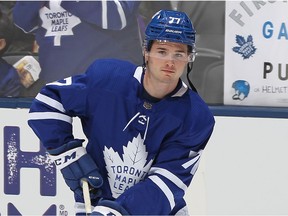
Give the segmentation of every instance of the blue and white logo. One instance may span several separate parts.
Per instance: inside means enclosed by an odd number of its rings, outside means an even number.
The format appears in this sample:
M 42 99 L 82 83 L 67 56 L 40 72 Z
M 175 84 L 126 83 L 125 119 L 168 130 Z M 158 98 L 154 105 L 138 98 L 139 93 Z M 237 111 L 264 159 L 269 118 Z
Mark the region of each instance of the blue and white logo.
M 236 53 L 240 54 L 243 58 L 244 60 L 250 58 L 254 53 L 255 55 L 256 49 L 253 42 L 253 38 L 250 34 L 247 38 L 247 41 L 243 36 L 237 35 L 236 36 L 236 43 L 240 46 L 236 46 L 231 49 Z
M 247 97 L 248 97 L 250 90 L 250 86 L 248 82 L 244 80 L 239 80 L 235 81 L 232 85 L 232 88 L 234 88 L 235 92 L 236 93 L 232 96 L 233 100 L 238 100 L 242 101 L 243 100 Z

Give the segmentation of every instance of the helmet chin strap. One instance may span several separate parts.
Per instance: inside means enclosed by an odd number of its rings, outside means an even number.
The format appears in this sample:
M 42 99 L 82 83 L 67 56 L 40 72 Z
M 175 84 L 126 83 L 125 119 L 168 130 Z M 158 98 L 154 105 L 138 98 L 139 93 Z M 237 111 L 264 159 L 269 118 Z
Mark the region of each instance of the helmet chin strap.
M 190 87 L 193 91 L 197 92 L 197 90 L 193 84 L 189 77 L 189 75 L 191 72 L 192 71 L 194 62 L 189 62 L 187 65 L 187 74 L 186 74 L 188 82 Z
M 143 61 L 142 68 L 143 74 L 145 72 L 146 68 L 146 66 L 145 55 L 143 55 Z

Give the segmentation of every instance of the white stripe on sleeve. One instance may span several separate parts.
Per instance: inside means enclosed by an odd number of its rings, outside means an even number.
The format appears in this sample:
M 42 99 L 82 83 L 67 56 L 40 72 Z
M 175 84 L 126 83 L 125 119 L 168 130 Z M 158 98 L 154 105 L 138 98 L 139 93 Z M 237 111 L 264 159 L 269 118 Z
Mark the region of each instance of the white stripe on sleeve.
M 37 100 L 46 104 L 62 112 L 65 112 L 65 110 L 62 104 L 59 102 L 47 96 L 40 93 L 38 93 L 36 97 Z
M 175 175 L 169 171 L 165 169 L 157 167 L 152 167 L 149 172 L 149 174 L 153 174 L 156 173 L 162 176 L 163 176 L 171 181 L 180 188 L 184 191 L 188 190 L 187 189 L 187 186 L 184 184 L 182 180 Z
M 70 124 L 72 124 L 72 117 L 59 113 L 51 112 L 36 112 L 32 113 L 29 113 L 29 120 L 45 120 L 52 119 L 57 120 L 64 121 Z
M 107 0 L 102 0 L 102 28 L 104 29 L 108 29 L 108 11 Z M 126 16 L 121 4 L 120 4 L 119 0 L 114 0 L 114 2 L 117 7 L 117 8 L 121 22 L 121 28 L 119 29 L 123 29 L 127 24 Z
M 108 27 L 108 23 L 107 25 L 108 21 L 107 8 L 107 2 L 106 0 L 102 0 L 102 27 L 103 29 L 107 29 Z
M 189 161 L 183 164 L 182 166 L 186 169 L 190 166 L 192 166 L 198 159 L 199 161 L 200 155 L 196 156 L 198 157 L 193 158 Z
M 151 175 L 150 177 L 149 175 L 149 179 L 150 179 L 160 188 L 167 198 L 170 204 L 171 211 L 174 208 L 175 204 L 174 197 L 172 192 L 169 188 L 159 177 L 155 175 Z
M 120 4 L 119 0 L 114 0 L 114 1 L 117 6 L 117 7 L 120 17 L 122 25 L 121 28 L 122 30 L 127 24 L 127 23 L 124 11 L 121 4 Z

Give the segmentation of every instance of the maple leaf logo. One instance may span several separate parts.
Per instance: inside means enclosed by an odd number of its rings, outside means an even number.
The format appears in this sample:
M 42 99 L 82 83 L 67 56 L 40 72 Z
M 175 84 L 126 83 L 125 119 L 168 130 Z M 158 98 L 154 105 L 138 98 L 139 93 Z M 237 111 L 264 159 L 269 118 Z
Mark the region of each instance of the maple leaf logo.
M 236 35 L 236 43 L 240 46 L 233 47 L 232 49 L 234 52 L 242 55 L 243 59 L 247 59 L 251 57 L 254 53 L 255 55 L 256 50 L 255 46 L 253 44 L 253 39 L 251 35 L 247 36 L 247 42 L 244 37 L 239 35 Z
M 139 134 L 138 136 L 133 138 L 133 140 L 128 142 L 127 146 L 123 146 L 123 161 L 118 153 L 114 151 L 112 147 L 108 149 L 106 146 L 103 152 L 104 154 L 104 159 L 106 164 L 106 168 L 108 172 L 108 176 L 110 188 L 112 192 L 112 197 L 116 198 L 126 190 L 136 184 L 146 176 L 153 162 L 152 158 L 147 164 L 147 157 L 148 155 L 144 141 Z
M 50 9 L 46 7 L 41 8 L 39 12 L 41 20 L 42 20 L 42 27 L 46 29 L 47 31 L 45 35 L 45 37 L 52 36 L 54 36 L 54 46 L 60 46 L 61 44 L 61 36 L 68 35 L 74 35 L 72 29 L 74 27 L 80 23 L 81 23 L 80 19 L 67 11 L 60 6 L 61 1 L 50 1 L 50 6 L 49 4 Z

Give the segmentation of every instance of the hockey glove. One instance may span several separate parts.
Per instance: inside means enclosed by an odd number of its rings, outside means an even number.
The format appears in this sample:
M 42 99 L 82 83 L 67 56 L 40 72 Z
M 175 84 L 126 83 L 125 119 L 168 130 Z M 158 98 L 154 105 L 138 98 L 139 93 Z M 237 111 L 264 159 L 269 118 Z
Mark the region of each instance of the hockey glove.
M 83 198 L 82 186 L 81 179 L 86 179 L 91 187 L 90 191 L 90 195 L 91 199 L 95 199 L 95 198 L 99 197 L 99 188 L 103 185 L 103 180 L 98 170 L 98 167 L 89 154 L 87 154 L 86 149 L 82 145 L 83 140 L 75 139 L 63 145 L 56 149 L 47 150 L 50 155 L 50 157 L 54 162 L 56 166 L 61 172 L 63 176 L 66 183 L 75 194 Z
M 87 214 L 85 205 L 84 203 L 76 202 L 74 206 L 75 214 L 75 216 L 86 216 L 90 214 Z M 93 208 L 95 207 L 91 205 L 91 210 L 95 209 Z
M 108 200 L 100 200 L 98 204 L 93 210 L 91 215 L 98 216 L 117 216 L 130 215 L 121 205 L 114 201 Z

